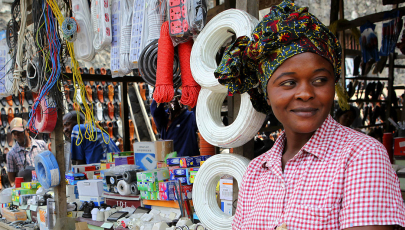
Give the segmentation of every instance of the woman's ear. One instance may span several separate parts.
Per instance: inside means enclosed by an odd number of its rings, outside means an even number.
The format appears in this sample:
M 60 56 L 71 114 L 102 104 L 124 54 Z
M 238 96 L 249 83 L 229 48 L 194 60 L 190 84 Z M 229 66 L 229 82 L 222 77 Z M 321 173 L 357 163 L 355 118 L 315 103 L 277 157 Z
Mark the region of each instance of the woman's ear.
M 267 99 L 267 103 L 270 107 L 271 105 L 271 103 L 268 95 L 267 94 L 266 101 Z

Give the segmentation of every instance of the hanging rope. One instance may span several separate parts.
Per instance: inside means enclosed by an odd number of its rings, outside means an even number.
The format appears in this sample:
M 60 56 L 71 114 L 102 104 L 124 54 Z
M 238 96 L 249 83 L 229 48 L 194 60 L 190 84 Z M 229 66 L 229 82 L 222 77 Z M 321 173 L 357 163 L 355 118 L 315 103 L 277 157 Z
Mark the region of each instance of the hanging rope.
M 158 57 L 157 64 L 156 83 L 156 87 L 154 92 L 153 97 L 156 102 L 160 104 L 161 103 L 170 102 L 174 96 L 173 79 L 173 70 L 174 52 L 174 48 L 169 32 L 169 22 L 167 21 L 162 24 L 161 30 L 161 34 L 158 43 Z
M 193 44 L 192 40 L 185 43 L 180 43 L 178 46 L 178 50 L 180 61 L 181 72 L 182 88 L 182 94 L 180 102 L 181 104 L 188 105 L 193 108 L 196 104 L 201 87 L 194 79 L 191 72 L 190 65 L 190 57 Z
M 82 99 L 82 101 L 85 101 L 85 93 L 87 92 L 80 73 L 79 70 L 79 65 L 75 57 L 74 46 L 72 42 L 67 42 L 67 47 L 69 54 L 71 58 L 71 62 L 73 77 L 73 83 L 75 90 L 74 94 L 77 95 L 78 91 L 77 89 L 80 88 L 80 96 Z M 97 141 L 97 134 L 96 127 L 97 127 L 108 135 L 108 133 L 100 126 L 96 124 L 95 118 L 93 112 L 93 104 L 89 108 L 89 104 L 83 103 L 84 111 L 81 107 L 81 111 L 85 116 L 86 131 L 84 135 L 85 138 L 91 141 Z M 47 0 L 47 3 L 51 6 L 52 10 L 60 25 L 63 25 L 64 17 L 61 12 L 55 0 Z M 83 140 L 83 135 L 79 128 L 79 136 L 80 142 L 75 143 L 80 146 L 81 140 Z M 77 117 L 77 122 L 80 126 L 80 115 L 78 112 Z M 103 134 L 102 135 L 104 142 L 108 144 L 110 139 L 106 140 Z M 78 103 L 77 102 L 77 97 L 74 97 L 74 102 Z
M 21 0 L 20 3 L 21 17 L 21 21 L 20 30 L 18 35 L 17 46 L 16 65 L 14 70 L 13 79 L 13 83 L 11 91 L 11 93 L 17 96 L 18 96 L 20 83 L 22 75 L 23 69 L 23 53 L 25 37 L 26 27 L 26 21 L 27 13 L 26 0 Z

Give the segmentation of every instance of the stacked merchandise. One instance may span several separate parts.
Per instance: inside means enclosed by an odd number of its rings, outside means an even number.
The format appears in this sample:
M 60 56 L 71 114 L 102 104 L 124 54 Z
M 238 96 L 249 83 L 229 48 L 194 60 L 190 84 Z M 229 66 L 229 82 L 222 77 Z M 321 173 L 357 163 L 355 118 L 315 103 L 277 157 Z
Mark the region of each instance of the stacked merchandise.
M 138 172 L 137 175 L 137 185 L 141 195 L 141 199 L 152 200 L 159 200 L 159 183 L 163 182 L 168 181 L 170 177 L 168 168 L 159 168 L 157 169 L 148 171 Z

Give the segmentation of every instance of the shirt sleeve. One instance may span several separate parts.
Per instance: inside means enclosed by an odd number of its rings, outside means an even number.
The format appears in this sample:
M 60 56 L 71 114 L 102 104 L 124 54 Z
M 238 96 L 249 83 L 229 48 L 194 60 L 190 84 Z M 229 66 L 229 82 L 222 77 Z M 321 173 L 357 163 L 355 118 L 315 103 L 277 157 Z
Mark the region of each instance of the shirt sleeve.
M 10 153 L 7 153 L 6 159 L 7 157 L 7 172 L 17 172 L 18 169 L 17 168 L 16 163 L 12 154 L 12 151 L 8 152 Z
M 165 127 L 165 124 L 167 124 L 167 120 L 168 120 L 166 112 L 162 103 L 158 108 L 157 103 L 155 100 L 153 100 L 150 107 L 151 111 L 151 114 L 158 130 L 160 130 Z
M 359 226 L 380 225 L 384 225 L 405 226 L 405 209 L 401 194 L 398 177 L 393 170 L 387 153 L 385 147 L 376 141 L 374 143 L 370 141 L 357 148 L 356 152 L 351 161 L 348 161 L 345 176 L 342 201 L 342 208 L 339 215 L 341 229 Z
M 71 136 L 71 155 L 72 160 L 85 160 L 85 152 L 83 149 L 83 145 L 84 145 L 83 141 L 85 141 L 85 139 L 80 139 L 79 130 L 79 126 L 77 125 L 73 128 Z M 83 142 L 81 143 L 80 143 L 81 141 Z M 82 134 L 83 136 L 83 131 Z
M 246 190 L 248 186 L 250 186 L 249 182 L 249 178 L 254 172 L 253 173 L 254 165 L 251 161 L 243 177 L 243 179 L 241 185 L 239 188 L 237 207 L 232 224 L 232 230 L 242 230 L 244 220 L 244 216 L 246 215 L 247 208 L 245 204 L 245 201 L 247 198 Z

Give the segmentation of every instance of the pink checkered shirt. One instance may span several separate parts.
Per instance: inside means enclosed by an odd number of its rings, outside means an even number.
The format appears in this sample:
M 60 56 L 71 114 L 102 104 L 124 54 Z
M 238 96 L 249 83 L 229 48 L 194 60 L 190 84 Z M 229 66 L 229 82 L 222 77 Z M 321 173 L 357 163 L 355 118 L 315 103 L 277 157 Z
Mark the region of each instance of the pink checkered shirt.
M 283 172 L 281 166 L 281 159 L 286 137 L 284 133 L 278 138 L 271 150 L 256 158 L 250 163 L 240 188 L 237 208 L 233 223 L 233 230 L 273 229 L 283 223 L 287 224 L 288 230 L 299 229 L 329 229 L 344 229 L 357 226 L 380 225 L 388 225 L 405 226 L 405 209 L 399 185 L 399 181 L 390 163 L 386 150 L 382 144 L 370 137 L 341 125 L 328 116 L 323 124 L 297 154 L 294 158 L 288 161 Z

